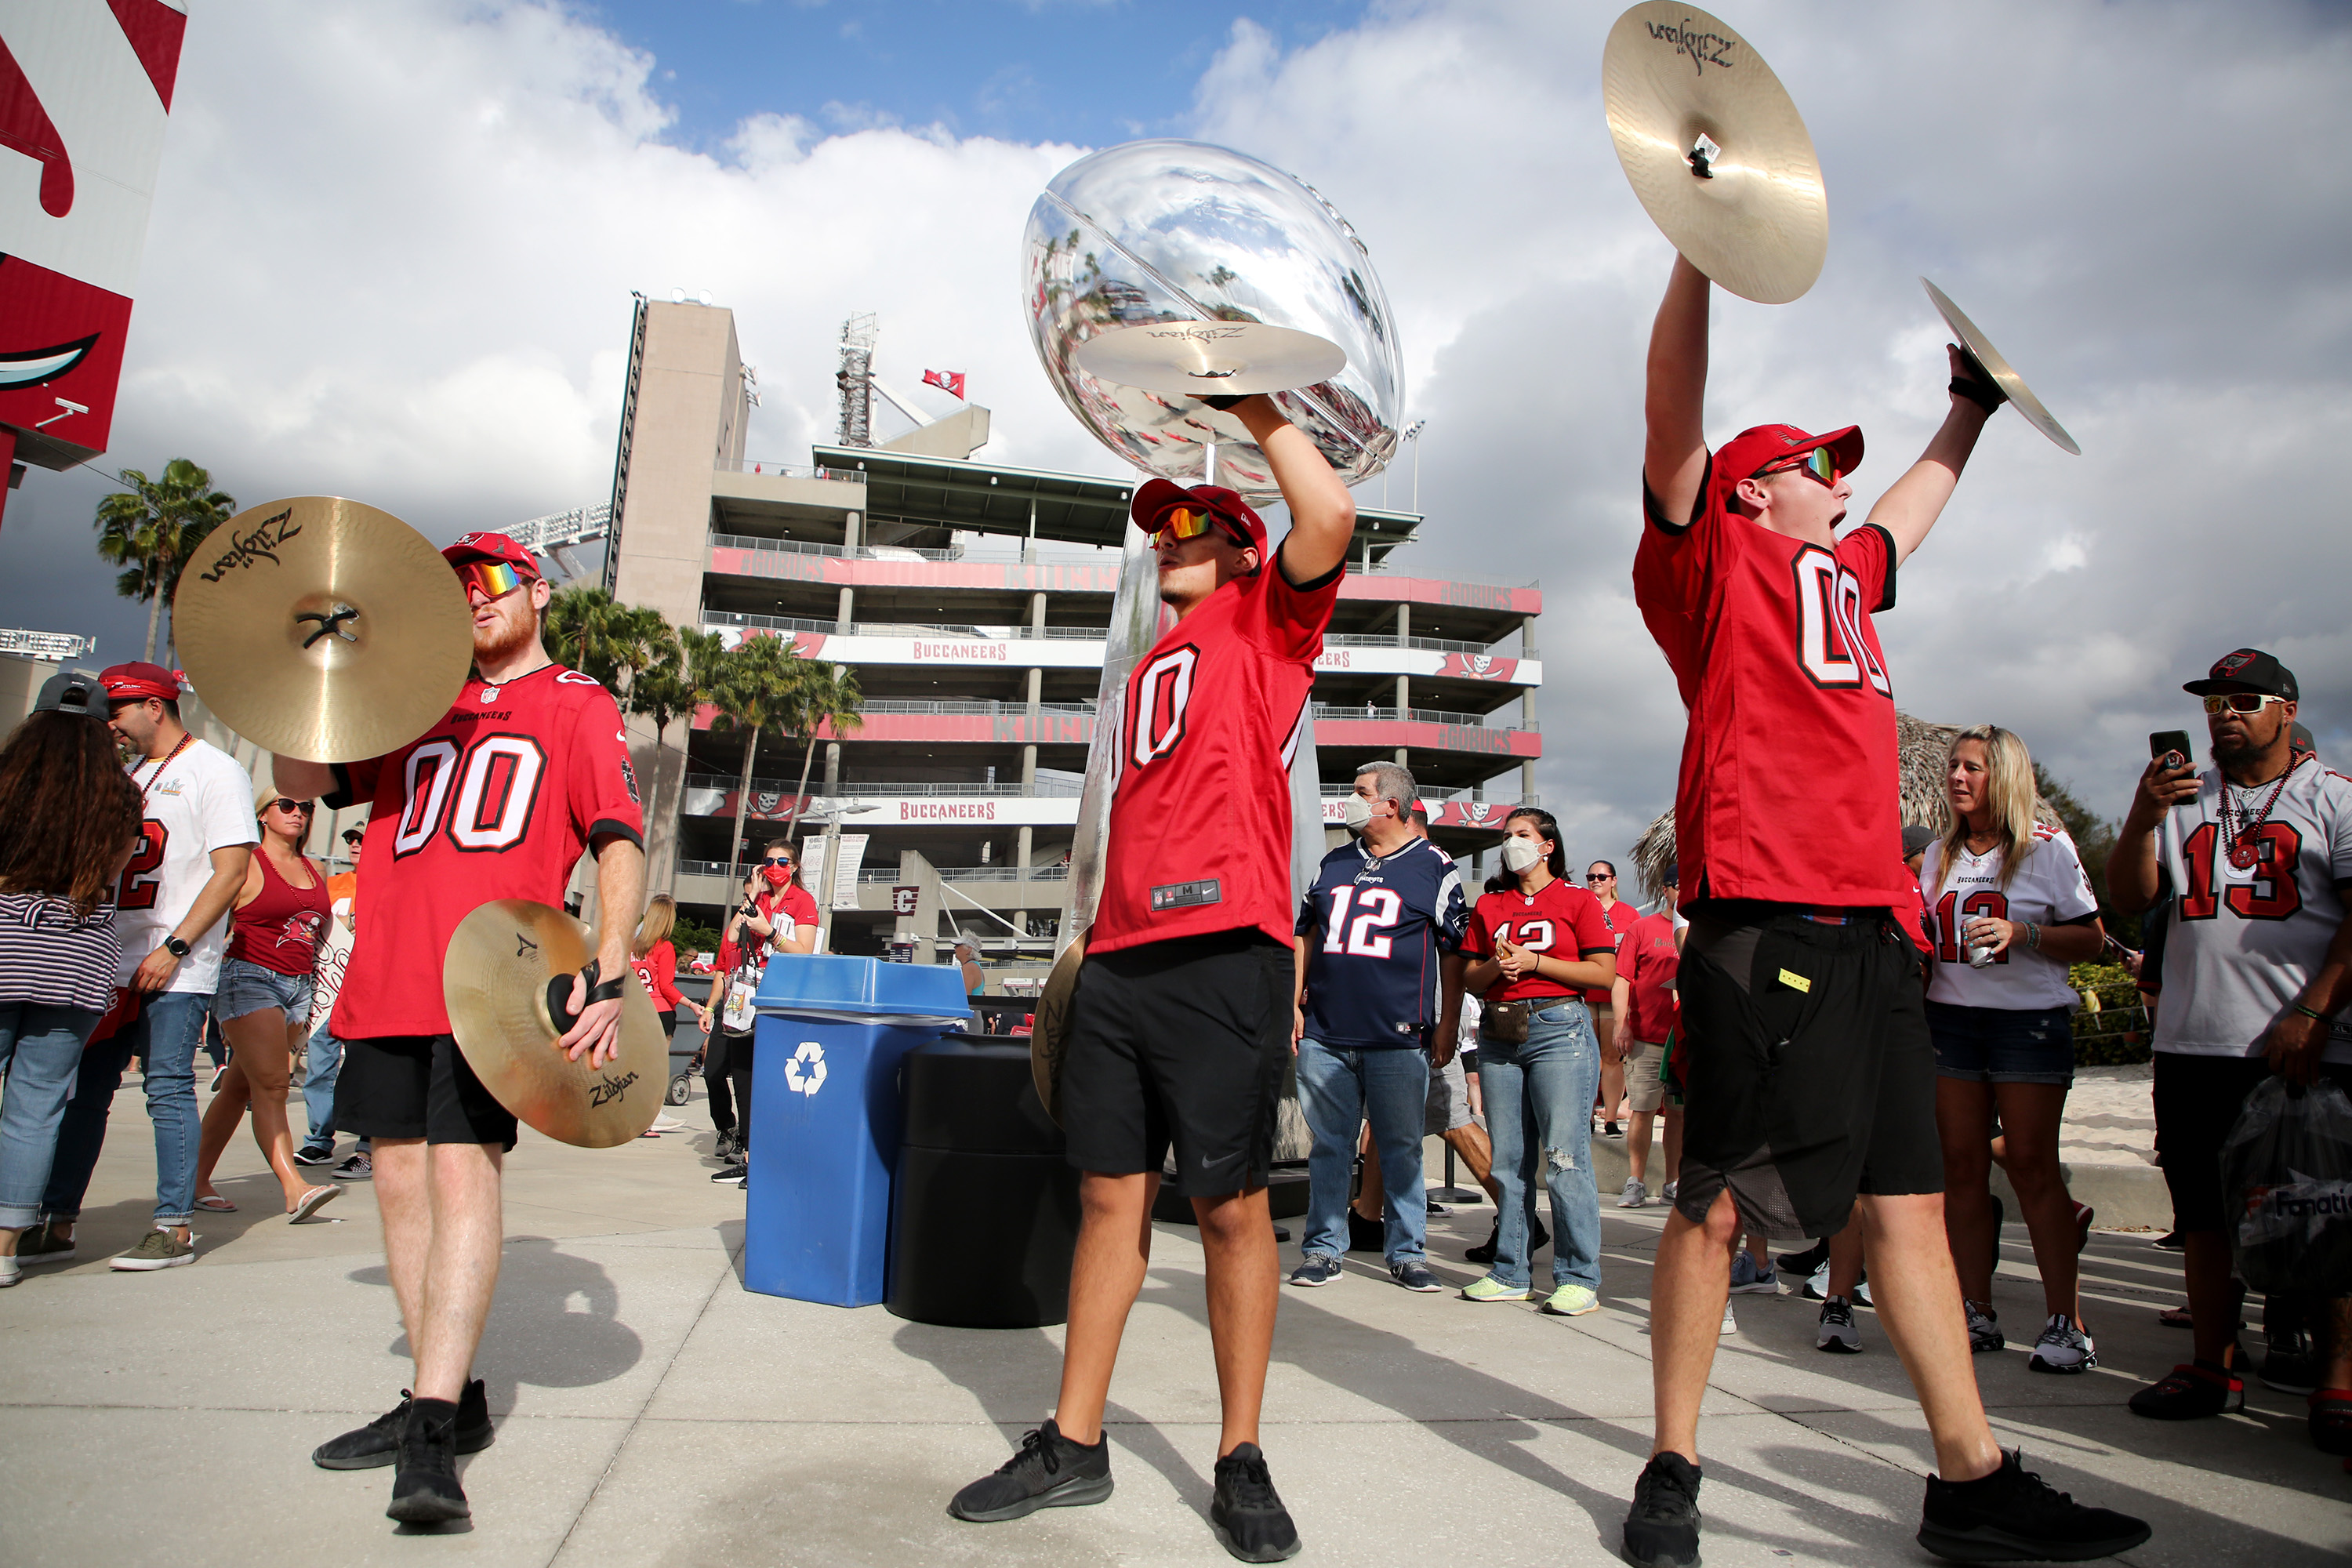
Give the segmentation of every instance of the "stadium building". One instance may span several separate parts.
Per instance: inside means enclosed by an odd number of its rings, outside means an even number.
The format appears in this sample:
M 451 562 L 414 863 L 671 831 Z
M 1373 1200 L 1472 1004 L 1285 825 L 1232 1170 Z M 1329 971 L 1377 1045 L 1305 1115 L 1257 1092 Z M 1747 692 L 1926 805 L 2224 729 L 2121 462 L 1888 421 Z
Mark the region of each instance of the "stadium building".
M 726 308 L 641 300 L 635 308 L 604 577 L 616 598 L 730 637 L 788 636 L 802 653 L 854 668 L 864 696 L 863 727 L 818 736 L 802 811 L 808 838 L 839 837 L 831 875 L 813 846 L 803 876 L 827 910 L 830 951 L 941 961 L 959 931 L 979 941 L 990 963 L 1033 973 L 1054 951 L 1133 479 L 1035 471 L 981 460 L 990 414 L 979 405 L 869 446 L 869 338 L 845 337 L 842 440 L 789 463 L 746 452 L 745 433 L 756 391 Z M 1365 507 L 1313 691 L 1328 823 L 1361 762 L 1391 756 L 1415 771 L 1441 847 L 1463 857 L 1492 845 L 1504 811 L 1532 795 L 1540 741 L 1530 709 L 1540 679 L 1536 584 L 1420 575 L 1412 566 L 1418 514 Z M 729 849 L 748 738 L 704 713 L 670 730 L 657 759 L 651 725 L 632 720 L 640 778 L 659 781 L 650 842 L 652 884 L 708 921 L 732 898 Z M 754 850 L 793 810 L 805 748 L 772 731 L 761 738 L 744 836 Z M 1206 801 L 1193 831 L 1215 832 L 1214 803 Z

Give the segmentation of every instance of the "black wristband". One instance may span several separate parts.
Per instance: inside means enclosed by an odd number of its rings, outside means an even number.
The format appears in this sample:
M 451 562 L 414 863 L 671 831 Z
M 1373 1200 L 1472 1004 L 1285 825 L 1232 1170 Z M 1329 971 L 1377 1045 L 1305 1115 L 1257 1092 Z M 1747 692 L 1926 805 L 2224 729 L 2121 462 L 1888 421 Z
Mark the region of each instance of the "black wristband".
M 2007 395 L 1996 384 L 1977 382 L 1955 376 L 1948 384 L 1948 390 L 1950 394 L 1967 398 L 1990 415 L 2008 401 Z
M 1245 399 L 1246 395 L 1216 395 L 1202 396 L 1198 399 L 1211 408 L 1220 411 L 1229 410 Z

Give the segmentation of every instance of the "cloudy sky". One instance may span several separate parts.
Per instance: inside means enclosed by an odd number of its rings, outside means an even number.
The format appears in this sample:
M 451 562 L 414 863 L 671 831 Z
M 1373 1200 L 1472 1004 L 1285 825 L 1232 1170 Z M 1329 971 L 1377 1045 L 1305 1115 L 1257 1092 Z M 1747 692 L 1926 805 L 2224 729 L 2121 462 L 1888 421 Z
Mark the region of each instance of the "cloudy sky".
M 766 398 L 752 425 L 753 455 L 795 461 L 831 430 L 832 341 L 850 310 L 881 312 L 880 372 L 903 386 L 927 366 L 962 369 L 995 416 L 992 459 L 1108 475 L 1117 470 L 1049 393 L 1017 312 L 1018 237 L 1034 194 L 1084 150 L 1139 135 L 1195 135 L 1261 156 L 1314 183 L 1364 236 L 1402 321 L 1411 416 L 1423 418 L 1423 566 L 1539 579 L 1545 589 L 1542 789 L 1582 855 L 1616 853 L 1670 796 L 1683 713 L 1632 604 L 1642 346 L 1671 257 L 1617 168 L 1598 101 L 1599 52 L 1617 6 L 1549 0 L 1150 5 L 1136 0 L 678 0 L 593 6 L 474 0 L 194 0 L 110 461 L 149 468 L 191 455 L 242 501 L 328 490 L 384 505 L 436 537 L 601 500 L 607 495 L 631 290 L 705 289 L 731 308 Z M 2324 755 L 2352 763 L 2352 544 L 2340 469 L 2352 444 L 2352 169 L 2338 121 L 2352 83 L 2352 8 L 2330 4 L 1752 1 L 1728 13 L 1788 84 L 1812 130 L 1830 192 L 1831 255 L 1813 291 L 1783 308 L 1718 296 L 1709 439 L 1768 420 L 1865 426 L 1859 511 L 1920 447 L 1944 407 L 1943 333 L 1916 279 L 1928 274 L 1976 317 L 2083 445 L 2077 459 L 2002 413 L 1882 625 L 1901 704 L 1927 719 L 2011 725 L 2098 809 L 2119 814 L 2150 730 L 2199 723 L 2178 684 L 2236 645 L 2269 647 L 2297 670 Z M 99 477 L 32 472 L 0 528 L 0 625 L 96 632 L 108 658 L 137 648 L 144 614 L 111 596 L 88 547 Z

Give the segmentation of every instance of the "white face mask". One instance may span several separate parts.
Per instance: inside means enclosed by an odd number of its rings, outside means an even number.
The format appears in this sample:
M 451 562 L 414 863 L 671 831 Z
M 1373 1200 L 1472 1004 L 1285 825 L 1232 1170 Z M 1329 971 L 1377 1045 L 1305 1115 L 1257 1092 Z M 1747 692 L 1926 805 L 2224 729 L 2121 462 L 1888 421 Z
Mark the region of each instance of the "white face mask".
M 1361 834 L 1371 818 L 1371 804 L 1359 795 L 1351 794 L 1343 799 L 1342 813 L 1343 824 L 1350 833 Z
M 1505 840 L 1501 847 L 1501 857 L 1504 867 L 1513 875 L 1520 874 L 1545 858 L 1540 844 L 1528 838 L 1515 836 Z

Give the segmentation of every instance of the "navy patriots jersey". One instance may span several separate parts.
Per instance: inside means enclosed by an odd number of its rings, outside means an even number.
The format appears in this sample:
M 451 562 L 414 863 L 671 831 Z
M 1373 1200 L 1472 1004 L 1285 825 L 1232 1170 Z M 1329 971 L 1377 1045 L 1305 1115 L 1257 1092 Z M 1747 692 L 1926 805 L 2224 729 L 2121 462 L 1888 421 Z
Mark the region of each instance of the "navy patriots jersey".
M 1384 858 L 1374 858 L 1359 838 L 1330 851 L 1322 861 L 1316 881 L 1302 901 L 1296 930 L 1308 943 L 1306 1035 L 1328 1046 L 1356 1049 L 1423 1046 L 1437 1018 L 1441 955 L 1461 949 L 1470 914 L 1455 864 L 1427 840 L 1415 839 Z

